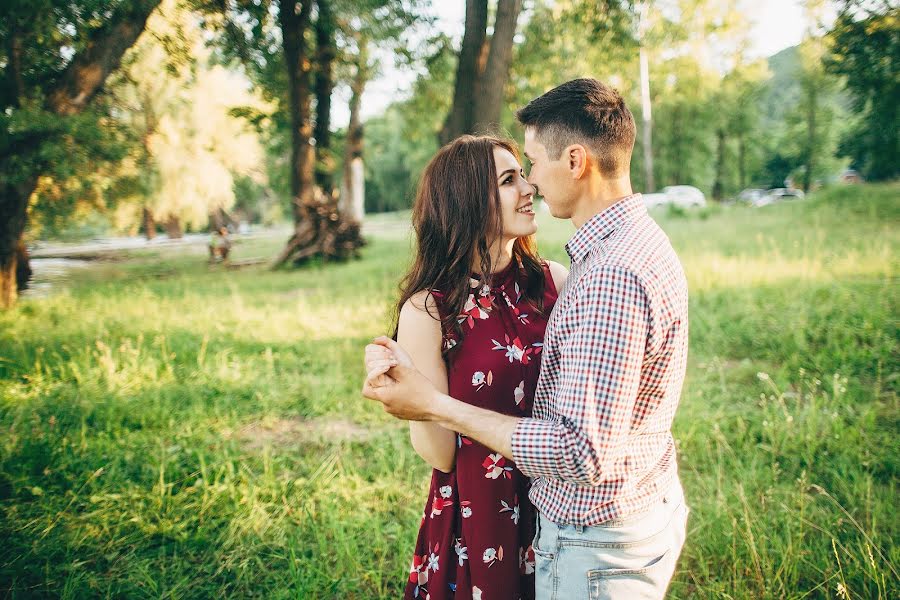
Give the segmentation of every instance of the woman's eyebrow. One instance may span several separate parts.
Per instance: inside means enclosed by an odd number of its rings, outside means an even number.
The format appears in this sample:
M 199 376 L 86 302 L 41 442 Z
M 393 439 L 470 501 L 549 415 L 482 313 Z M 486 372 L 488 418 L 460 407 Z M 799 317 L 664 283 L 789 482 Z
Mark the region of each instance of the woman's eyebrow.
M 520 172 L 518 171 L 520 170 L 511 168 L 505 170 L 498 175 L 498 179 L 502 178 L 506 175 L 510 173 L 514 174 Z

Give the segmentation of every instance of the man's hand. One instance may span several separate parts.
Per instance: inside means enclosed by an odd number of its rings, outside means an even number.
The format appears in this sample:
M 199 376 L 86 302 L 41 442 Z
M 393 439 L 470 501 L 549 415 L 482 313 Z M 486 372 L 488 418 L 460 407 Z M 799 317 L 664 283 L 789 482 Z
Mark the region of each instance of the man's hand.
M 411 358 L 396 342 L 386 337 L 379 337 L 366 347 L 366 362 L 367 376 L 362 392 L 365 397 L 382 402 L 386 411 L 399 419 L 422 421 L 433 417 L 431 409 L 437 391 L 431 382 L 414 368 Z

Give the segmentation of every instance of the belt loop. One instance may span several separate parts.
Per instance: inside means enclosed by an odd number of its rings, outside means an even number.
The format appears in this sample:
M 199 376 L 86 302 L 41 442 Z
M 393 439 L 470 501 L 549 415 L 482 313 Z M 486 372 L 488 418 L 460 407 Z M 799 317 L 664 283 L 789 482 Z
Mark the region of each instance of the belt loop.
M 575 527 L 577 533 L 582 534 L 584 530 L 584 525 L 580 524 L 576 524 Z

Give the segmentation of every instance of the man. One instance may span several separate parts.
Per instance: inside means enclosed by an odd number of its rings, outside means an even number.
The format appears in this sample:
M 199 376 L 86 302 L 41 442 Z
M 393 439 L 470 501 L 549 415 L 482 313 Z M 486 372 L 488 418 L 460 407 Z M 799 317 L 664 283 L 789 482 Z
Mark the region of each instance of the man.
M 402 349 L 394 341 L 379 337 L 366 351 L 368 376 L 363 392 L 401 419 L 432 421 L 470 437 L 513 460 L 522 472 L 534 478 L 530 496 L 539 513 L 535 542 L 537 598 L 597 598 L 626 600 L 663 597 L 684 542 L 687 513 L 678 479 L 671 425 L 681 392 L 686 363 L 688 334 L 688 298 L 684 273 L 666 235 L 649 216 L 640 195 L 632 193 L 629 174 L 635 135 L 634 119 L 618 92 L 591 78 L 569 81 L 537 98 L 516 114 L 525 129 L 525 155 L 532 164 L 529 176 L 555 217 L 571 219 L 578 230 L 565 247 L 571 259 L 571 272 L 548 324 L 532 418 L 517 418 L 487 411 L 436 392 L 430 382 L 416 371 Z

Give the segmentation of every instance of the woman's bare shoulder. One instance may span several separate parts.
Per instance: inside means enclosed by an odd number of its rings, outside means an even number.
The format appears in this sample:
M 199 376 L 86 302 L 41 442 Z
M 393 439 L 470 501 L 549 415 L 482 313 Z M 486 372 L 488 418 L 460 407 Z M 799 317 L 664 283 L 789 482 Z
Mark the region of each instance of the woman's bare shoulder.
M 440 315 L 434 294 L 428 290 L 420 290 L 412 295 L 404 304 L 400 312 L 400 319 L 401 321 L 423 325 L 432 322 L 440 323 Z
M 564 285 L 569 273 L 568 269 L 561 264 L 553 261 L 547 260 L 547 263 L 557 291 L 559 293 Z

